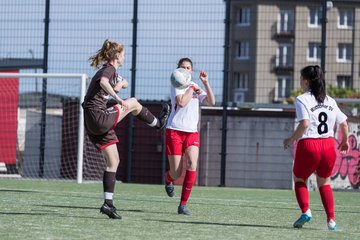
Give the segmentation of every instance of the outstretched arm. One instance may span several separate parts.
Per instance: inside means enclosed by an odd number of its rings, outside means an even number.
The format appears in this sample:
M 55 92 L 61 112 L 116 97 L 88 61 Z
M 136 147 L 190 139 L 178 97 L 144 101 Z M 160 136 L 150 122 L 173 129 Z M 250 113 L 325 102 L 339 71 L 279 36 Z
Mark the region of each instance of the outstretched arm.
M 208 80 L 208 75 L 205 71 L 201 70 L 200 73 L 200 79 L 202 82 L 206 90 L 207 95 L 205 99 L 203 101 L 204 104 L 207 105 L 212 106 L 210 105 L 215 105 L 215 97 L 212 90 Z

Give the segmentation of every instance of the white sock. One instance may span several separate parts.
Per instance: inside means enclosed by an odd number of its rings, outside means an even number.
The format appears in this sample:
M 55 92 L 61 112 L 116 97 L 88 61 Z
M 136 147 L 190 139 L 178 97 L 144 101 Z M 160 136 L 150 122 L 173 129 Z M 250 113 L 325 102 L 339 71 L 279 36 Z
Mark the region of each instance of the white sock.
M 158 121 L 157 118 L 154 118 L 153 122 L 150 124 L 148 124 L 149 126 L 154 127 L 156 126 Z
M 104 192 L 104 199 L 112 200 L 113 198 L 113 193 L 109 192 Z

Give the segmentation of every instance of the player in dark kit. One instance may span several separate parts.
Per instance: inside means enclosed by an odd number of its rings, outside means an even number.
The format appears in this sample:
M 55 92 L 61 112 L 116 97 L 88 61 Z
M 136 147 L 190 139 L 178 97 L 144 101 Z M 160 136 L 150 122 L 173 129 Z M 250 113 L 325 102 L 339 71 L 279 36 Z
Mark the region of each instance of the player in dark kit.
M 115 187 L 116 177 L 116 173 L 120 160 L 116 144 L 118 140 L 114 130 L 117 124 L 126 116 L 130 113 L 150 126 L 159 129 L 163 129 L 167 122 L 168 117 L 170 113 L 170 106 L 165 103 L 158 117 L 155 117 L 147 108 L 143 106 L 134 98 L 123 100 L 116 94 L 122 89 L 127 88 L 129 82 L 117 75 L 116 70 L 123 65 L 125 52 L 124 47 L 122 44 L 105 40 L 102 47 L 94 56 L 90 57 L 91 66 L 95 68 L 100 68 L 92 79 L 83 103 L 85 128 L 90 140 L 103 155 L 106 161 L 106 168 L 103 177 L 104 203 L 100 208 L 100 212 L 109 216 L 109 218 L 118 219 L 122 219 L 113 204 L 113 195 Z M 117 102 L 110 107 L 108 105 L 110 96 Z

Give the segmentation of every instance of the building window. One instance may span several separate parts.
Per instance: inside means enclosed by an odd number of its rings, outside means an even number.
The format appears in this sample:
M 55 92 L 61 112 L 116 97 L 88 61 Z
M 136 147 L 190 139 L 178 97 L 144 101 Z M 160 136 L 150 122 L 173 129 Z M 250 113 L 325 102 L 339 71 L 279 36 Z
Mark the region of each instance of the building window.
M 239 43 L 238 41 L 237 48 L 238 48 L 237 51 L 237 57 L 241 59 L 249 59 L 249 41 L 240 41 Z
M 278 48 L 277 47 L 276 62 L 276 67 L 292 67 L 293 65 L 293 48 L 291 44 L 280 44 Z
M 237 23 L 242 26 L 249 26 L 250 24 L 250 8 L 241 8 L 238 10 L 237 19 Z
M 290 76 L 279 76 L 277 82 L 275 90 L 275 101 L 282 100 L 283 100 L 290 97 L 291 92 L 293 89 L 293 78 Z
M 235 88 L 237 89 L 241 89 L 246 90 L 248 89 L 248 75 L 249 77 L 248 73 L 240 72 L 235 72 L 234 75 Z
M 279 16 L 278 14 L 277 29 L 277 33 L 292 33 L 294 29 L 294 12 L 291 10 L 281 10 Z
M 239 103 L 244 103 L 245 101 L 245 91 L 242 89 L 234 89 L 234 102 Z
M 346 88 L 350 89 L 352 84 L 351 83 L 351 78 L 350 76 L 342 75 L 338 75 L 337 78 L 337 87 L 340 88 Z
M 338 28 L 344 28 L 342 29 L 352 28 L 353 26 L 353 11 L 351 10 L 341 10 L 339 11 L 338 20 Z
M 321 52 L 320 43 L 314 42 L 309 42 L 308 46 L 307 55 L 307 61 L 320 61 L 321 57 Z
M 308 26 L 312 28 L 316 28 L 321 26 L 321 21 L 320 23 L 321 17 L 321 9 L 311 8 L 309 12 L 308 22 Z
M 245 95 L 248 90 L 248 84 L 249 74 L 245 72 L 234 72 L 234 80 L 235 84 L 234 93 L 234 102 L 241 103 L 245 102 Z
M 352 60 L 352 45 L 347 43 L 340 43 L 338 44 L 337 55 L 337 62 L 351 62 Z

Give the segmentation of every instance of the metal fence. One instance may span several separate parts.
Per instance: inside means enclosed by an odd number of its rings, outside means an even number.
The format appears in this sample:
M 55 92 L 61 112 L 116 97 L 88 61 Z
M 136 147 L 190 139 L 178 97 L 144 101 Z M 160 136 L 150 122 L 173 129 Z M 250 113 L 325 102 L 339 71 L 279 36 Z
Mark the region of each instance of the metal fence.
M 196 76 L 201 68 L 207 70 L 217 101 L 217 105 L 222 106 L 224 110 L 221 116 L 221 136 L 219 134 L 221 171 L 220 184 L 225 185 L 225 164 L 229 149 L 226 135 L 232 125 L 228 125 L 228 113 L 225 106 L 231 106 L 250 109 L 254 108 L 289 109 L 293 108 L 289 101 L 292 90 L 300 89 L 298 82 L 300 69 L 306 65 L 321 65 L 326 71 L 326 84 L 341 88 L 360 90 L 360 2 L 353 0 L 340 1 L 308 0 L 301 1 L 269 0 L 254 1 L 246 0 L 186 0 L 182 1 L 168 0 L 111 0 L 104 2 L 92 0 L 80 0 L 44 1 L 28 0 L 8 1 L 0 0 L 0 71 L 17 69 L 21 72 L 82 73 L 92 76 L 95 72 L 90 67 L 87 59 L 98 50 L 105 39 L 120 41 L 125 45 L 125 64 L 118 72 L 130 81 L 130 87 L 120 95 L 124 98 L 134 96 L 141 100 L 167 101 L 169 97 L 169 76 L 180 58 L 189 56 L 194 62 Z M 43 89 L 42 81 L 35 80 L 33 87 L 27 91 L 37 92 Z M 49 88 L 48 93 L 68 95 L 73 93 Z M 349 113 L 356 121 L 359 116 L 355 105 Z M 232 142 L 242 142 L 233 138 Z
M 20 1 L 8 2 L 1 0 L 0 28 L 1 32 L 0 43 L 0 59 L 48 59 L 38 70 L 31 69 L 26 71 L 43 71 L 57 73 L 84 73 L 91 76 L 95 73 L 86 60 L 99 49 L 105 39 L 122 42 L 125 47 L 125 65 L 118 71 L 131 83 L 131 87 L 121 95 L 125 98 L 131 95 L 131 90 L 137 98 L 144 100 L 165 100 L 169 98 L 169 79 L 171 71 L 175 68 L 178 60 L 183 57 L 189 57 L 194 61 L 195 73 L 204 68 L 209 72 L 216 96 L 221 100 L 222 88 L 222 83 L 224 32 L 224 2 L 216 0 L 184 1 L 169 1 L 157 0 L 153 1 L 113 0 L 102 2 L 92 0 L 71 1 L 67 0 L 61 1 Z
M 0 19 L 0 70 L 16 66 L 23 72 L 82 73 L 92 76 L 95 72 L 90 67 L 87 59 L 98 50 L 105 39 L 109 39 L 122 42 L 126 48 L 125 65 L 118 71 L 131 82 L 130 88 L 123 93 L 123 97 L 134 96 L 142 100 L 167 100 L 169 96 L 169 74 L 181 57 L 190 57 L 195 63 L 195 77 L 200 69 L 207 69 L 219 106 L 224 99 L 227 104 L 238 105 L 246 102 L 259 103 L 286 103 L 293 89 L 299 89 L 298 78 L 300 69 L 305 65 L 314 64 L 321 65 L 326 71 L 327 83 L 342 88 L 360 89 L 360 22 L 360 1 L 298 1 L 200 0 L 171 1 L 157 0 L 152 1 L 124 0 L 119 1 L 111 0 L 104 3 L 97 1 L 49 1 L 21 0 L 12 2 L 1 0 Z M 41 89 L 41 82 L 36 88 Z

